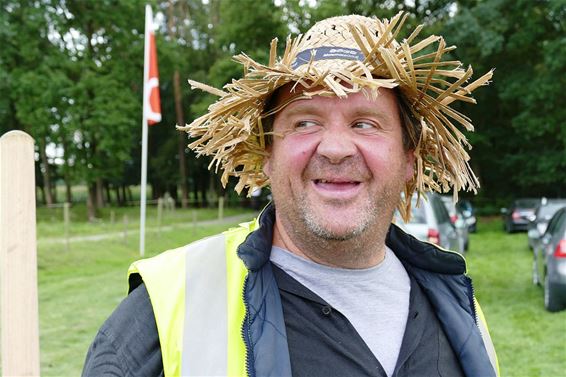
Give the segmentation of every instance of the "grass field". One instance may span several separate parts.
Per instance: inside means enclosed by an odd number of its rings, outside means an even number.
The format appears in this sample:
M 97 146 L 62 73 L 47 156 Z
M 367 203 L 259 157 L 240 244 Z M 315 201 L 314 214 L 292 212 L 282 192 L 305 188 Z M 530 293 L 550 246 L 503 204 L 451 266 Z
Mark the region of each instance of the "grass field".
M 39 271 L 41 371 L 43 376 L 79 376 L 86 351 L 98 328 L 126 294 L 126 272 L 130 263 L 139 258 L 137 250 L 138 238 L 133 232 L 125 241 L 121 238 L 87 242 L 72 242 L 67 252 L 62 242 L 42 242 L 46 239 L 63 236 L 62 215 L 51 218 L 49 214 L 38 214 L 39 253 L 38 257 Z M 530 275 L 531 257 L 525 234 L 508 235 L 502 232 L 500 220 L 481 219 L 477 234 L 472 235 L 468 257 L 468 269 L 475 283 L 476 293 L 489 323 L 492 336 L 498 353 L 502 376 L 527 377 L 534 376 L 557 377 L 566 375 L 566 312 L 549 314 L 543 308 L 542 291 L 531 284 Z M 148 232 L 146 250 L 148 256 L 224 230 L 229 225 L 211 225 L 204 227 L 170 227 L 160 233 Z M 78 221 L 73 226 L 73 236 L 108 231 L 120 226 L 109 224 L 105 217 L 99 224 L 89 224 Z M 191 211 L 177 211 L 162 222 L 176 224 L 193 221 Z M 213 210 L 197 213 L 199 220 L 216 216 Z M 157 226 L 148 219 L 148 227 Z
M 139 259 L 137 224 L 129 224 L 134 227 L 125 241 L 122 237 L 90 242 L 71 242 L 67 252 L 62 238 L 56 243 L 54 237 L 63 237 L 63 226 L 58 215 L 57 218 L 38 223 L 38 265 L 40 325 L 41 369 L 42 376 L 79 376 L 88 347 L 99 327 L 126 294 L 127 288 L 126 272 L 131 262 Z M 152 256 L 162 251 L 180 246 L 210 235 L 219 233 L 231 226 L 236 226 L 236 222 L 214 225 L 191 227 L 170 227 L 159 233 L 155 231 L 156 223 L 152 222 L 148 213 L 148 232 L 146 236 L 146 257 Z M 78 220 L 73 226 L 73 236 L 87 235 L 102 231 L 120 231 L 120 226 L 113 230 L 107 220 L 92 225 Z M 174 214 L 164 216 L 166 224 L 176 223 L 180 225 L 184 221 L 190 225 L 193 218 L 192 210 L 176 210 Z M 197 210 L 197 220 L 213 219 L 218 216 L 215 210 Z M 225 215 L 246 212 L 241 209 L 226 209 Z M 253 213 L 249 211 L 249 218 L 253 218 Z
M 490 330 L 498 355 L 502 376 L 525 377 L 537 376 L 552 377 L 566 377 L 566 311 L 551 314 L 544 309 L 542 288 L 532 285 L 531 280 L 532 252 L 528 248 L 526 233 L 507 234 L 502 231 L 502 225 L 499 219 L 482 219 L 477 234 L 472 235 L 469 253 L 467 257 L 469 274 L 473 278 L 476 294 L 488 321 Z

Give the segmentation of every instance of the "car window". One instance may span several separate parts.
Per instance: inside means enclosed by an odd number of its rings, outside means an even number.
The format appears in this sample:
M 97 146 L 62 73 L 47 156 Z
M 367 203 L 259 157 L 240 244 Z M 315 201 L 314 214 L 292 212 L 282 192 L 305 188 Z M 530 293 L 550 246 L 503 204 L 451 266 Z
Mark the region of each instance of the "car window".
M 556 221 L 554 227 L 554 232 L 560 232 L 564 233 L 566 230 L 566 208 L 559 210 L 556 213 Z
M 456 206 L 463 212 L 469 211 L 471 214 L 473 211 L 473 209 L 470 202 L 469 202 L 465 200 L 457 202 Z
M 543 206 L 540 207 L 538 212 L 537 217 L 545 217 L 554 214 L 557 210 L 566 205 L 565 203 L 550 203 L 550 204 Z
M 538 202 L 538 200 L 532 199 L 520 199 L 516 201 L 515 202 L 513 206 L 513 207 L 520 208 L 534 208 L 537 206 Z
M 562 238 L 566 238 L 566 208 L 560 211 L 562 211 L 562 214 L 557 225 L 557 229 L 561 232 L 561 236 Z
M 546 233 L 551 234 L 554 232 L 557 227 L 557 224 L 559 224 L 561 219 L 565 217 L 564 215 L 566 212 L 565 210 L 560 210 L 553 216 L 549 223 L 547 228 Z
M 437 219 L 438 223 L 443 223 L 450 222 L 450 217 L 446 208 L 442 201 L 443 200 L 438 199 L 438 197 L 431 197 L 431 202 L 433 206 L 433 210 Z

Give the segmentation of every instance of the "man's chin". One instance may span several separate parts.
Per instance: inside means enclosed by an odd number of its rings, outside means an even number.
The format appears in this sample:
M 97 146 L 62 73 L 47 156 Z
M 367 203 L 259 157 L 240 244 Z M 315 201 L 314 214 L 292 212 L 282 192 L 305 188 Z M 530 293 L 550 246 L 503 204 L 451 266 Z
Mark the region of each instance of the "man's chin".
M 313 219 L 308 219 L 307 217 L 306 222 L 307 228 L 317 237 L 323 240 L 328 241 L 347 241 L 352 239 L 360 235 L 364 232 L 365 228 L 361 226 L 355 227 L 344 227 L 344 224 L 329 224 L 322 221 L 317 221 Z

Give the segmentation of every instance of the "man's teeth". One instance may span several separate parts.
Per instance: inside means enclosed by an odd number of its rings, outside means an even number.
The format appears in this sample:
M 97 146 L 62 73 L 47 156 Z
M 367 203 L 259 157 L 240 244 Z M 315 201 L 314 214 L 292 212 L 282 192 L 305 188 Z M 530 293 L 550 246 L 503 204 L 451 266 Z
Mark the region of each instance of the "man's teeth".
M 339 182 L 335 181 L 331 181 L 323 179 L 318 179 L 314 181 L 317 183 L 322 183 L 324 184 L 328 183 L 333 184 L 331 183 L 338 184 L 343 184 L 350 183 L 350 184 L 359 183 L 356 181 L 341 181 Z

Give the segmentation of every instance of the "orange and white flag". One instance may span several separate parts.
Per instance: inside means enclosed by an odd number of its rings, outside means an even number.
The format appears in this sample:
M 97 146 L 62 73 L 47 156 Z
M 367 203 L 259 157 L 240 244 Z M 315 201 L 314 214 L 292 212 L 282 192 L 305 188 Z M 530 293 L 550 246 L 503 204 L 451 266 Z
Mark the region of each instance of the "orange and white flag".
M 158 75 L 157 56 L 154 30 L 155 28 L 153 20 L 152 10 L 150 6 L 146 4 L 145 21 L 145 33 L 144 56 L 144 72 L 143 105 L 144 116 L 149 126 L 161 121 L 161 112 Z

